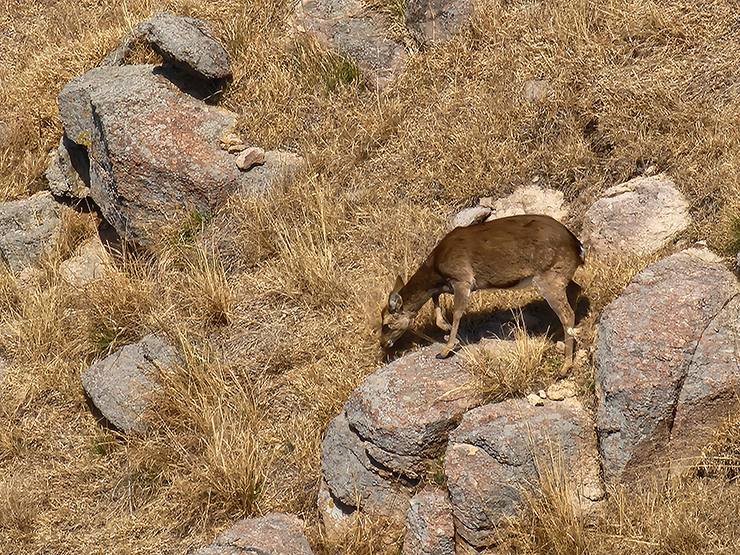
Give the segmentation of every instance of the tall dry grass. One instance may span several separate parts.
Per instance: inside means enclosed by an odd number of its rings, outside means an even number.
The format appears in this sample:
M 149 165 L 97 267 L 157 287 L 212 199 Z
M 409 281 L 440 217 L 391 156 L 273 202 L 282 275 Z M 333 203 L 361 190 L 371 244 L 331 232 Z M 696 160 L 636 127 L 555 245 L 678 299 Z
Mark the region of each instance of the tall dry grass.
M 447 216 L 481 196 L 500 196 L 534 180 L 563 191 L 572 208 L 570 224 L 577 232 L 583 211 L 604 188 L 648 170 L 668 172 L 689 200 L 696 224 L 683 239 L 702 239 L 728 255 L 737 246 L 740 176 L 737 79 L 740 74 L 740 33 L 732 1 L 710 0 L 699 3 L 634 0 L 481 2 L 469 30 L 446 45 L 423 52 L 413 51 L 407 68 L 392 88 L 379 94 L 366 87 L 347 58 L 287 33 L 291 2 L 282 0 L 204 2 L 200 0 L 78 3 L 17 1 L 0 7 L 0 200 L 23 198 L 43 188 L 47 152 L 57 146 L 61 132 L 55 98 L 65 83 L 101 62 L 125 32 L 161 9 L 209 21 L 231 55 L 234 77 L 220 103 L 237 113 L 243 138 L 267 148 L 286 148 L 304 155 L 308 163 L 305 173 L 267 200 L 231 198 L 211 222 L 189 221 L 165 243 L 145 254 L 124 250 L 107 277 L 80 290 L 63 282 L 57 266 L 88 233 L 83 225 L 69 225 L 66 244 L 31 281 L 0 272 L 0 352 L 6 362 L 0 384 L 0 540 L 3 553 L 181 553 L 210 542 L 215 533 L 240 518 L 282 509 L 304 516 L 317 553 L 374 553 L 381 523 L 364 522 L 338 545 L 322 537 L 315 510 L 323 430 L 361 380 L 381 364 L 374 321 L 397 274 L 407 278 L 443 233 Z M 679 488 L 639 497 L 614 491 L 601 518 L 580 527 L 578 543 L 594 553 L 737 553 L 736 483 L 725 478 L 696 478 Z M 166 380 L 146 433 L 124 438 L 95 420 L 80 387 L 80 372 L 115 349 L 152 332 L 166 336 L 185 352 L 182 374 Z M 588 348 L 598 313 L 649 260 L 591 262 L 577 277 L 591 303 L 583 324 L 582 346 Z M 552 535 L 567 517 L 554 486 L 533 518 L 523 521 L 516 545 L 522 553 L 567 552 L 567 542 Z M 541 365 L 527 363 L 504 379 L 492 368 L 491 395 L 515 395 L 542 379 Z M 484 313 L 529 303 L 531 296 L 480 296 L 471 303 L 470 326 Z M 517 362 L 547 359 L 550 344 L 524 334 Z M 522 90 L 529 79 L 547 79 L 549 91 L 539 103 L 526 100 Z M 399 2 L 372 2 L 398 24 Z M 432 311 L 423 311 L 414 328 L 422 332 L 432 325 Z M 593 370 L 586 366 L 577 377 L 586 385 Z

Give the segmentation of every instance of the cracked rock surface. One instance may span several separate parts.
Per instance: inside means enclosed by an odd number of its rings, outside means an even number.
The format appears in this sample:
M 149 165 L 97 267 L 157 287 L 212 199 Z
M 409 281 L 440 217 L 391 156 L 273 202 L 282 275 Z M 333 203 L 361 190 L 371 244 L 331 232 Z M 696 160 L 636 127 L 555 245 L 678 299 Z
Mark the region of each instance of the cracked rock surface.
M 737 363 L 731 360 L 734 353 L 727 318 L 718 316 L 724 310 L 737 310 L 736 303 L 728 304 L 740 291 L 737 280 L 723 265 L 697 251 L 684 251 L 651 265 L 635 277 L 623 294 L 606 308 L 601 318 L 594 360 L 596 368 L 596 387 L 599 406 L 597 422 L 605 479 L 611 483 L 635 483 L 646 478 L 663 478 L 668 470 L 670 446 L 673 434 L 695 453 L 706 438 L 693 434 L 694 440 L 688 442 L 687 415 L 691 405 L 699 408 L 703 381 L 712 380 L 715 372 L 736 377 L 720 378 L 729 383 L 737 378 Z M 725 337 L 729 344 L 709 346 Z M 713 321 L 718 332 L 705 332 Z M 717 366 L 706 362 L 713 357 L 717 357 Z M 674 423 L 680 423 L 674 434 Z

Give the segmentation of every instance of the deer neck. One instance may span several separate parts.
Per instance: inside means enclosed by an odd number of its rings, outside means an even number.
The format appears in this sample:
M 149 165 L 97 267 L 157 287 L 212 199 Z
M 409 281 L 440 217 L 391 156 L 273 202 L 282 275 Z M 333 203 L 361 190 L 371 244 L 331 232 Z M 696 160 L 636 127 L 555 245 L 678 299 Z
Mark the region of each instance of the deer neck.
M 446 282 L 434 269 L 432 264 L 425 263 L 419 269 L 409 280 L 407 284 L 399 292 L 403 300 L 403 311 L 415 314 L 420 310 L 425 303 L 435 295 L 441 293 Z

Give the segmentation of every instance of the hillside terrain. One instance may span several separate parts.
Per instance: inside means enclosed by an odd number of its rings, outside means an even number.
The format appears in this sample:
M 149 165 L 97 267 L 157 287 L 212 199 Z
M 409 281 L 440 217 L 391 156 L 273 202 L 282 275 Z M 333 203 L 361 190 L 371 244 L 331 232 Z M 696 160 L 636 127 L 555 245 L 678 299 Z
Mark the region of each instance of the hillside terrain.
M 145 251 L 122 243 L 114 254 L 114 269 L 87 286 L 77 287 L 62 278 L 59 265 L 88 237 L 108 229 L 93 206 L 81 202 L 66 222 L 62 245 L 31 278 L 0 269 L 0 554 L 188 554 L 239 519 L 279 511 L 302 516 L 313 551 L 322 554 L 370 554 L 382 548 L 383 522 L 363 519 L 341 539 L 326 537 L 316 507 L 321 477 L 321 445 L 329 423 L 362 380 L 390 361 L 378 344 L 379 313 L 398 274 L 407 279 L 446 231 L 448 218 L 485 197 L 499 198 L 531 183 L 561 191 L 569 208 L 568 227 L 580 234 L 585 210 L 608 188 L 643 175 L 667 174 L 689 203 L 692 225 L 659 254 L 590 261 L 575 276 L 589 302 L 580 324 L 579 346 L 590 353 L 599 316 L 636 273 L 664 255 L 701 241 L 733 267 L 740 245 L 740 21 L 735 3 L 724 0 L 651 2 L 646 0 L 555 1 L 494 0 L 476 5 L 469 28 L 444 44 L 420 50 L 403 27 L 403 0 L 371 0 L 366 6 L 383 14 L 409 54 L 394 82 L 379 90 L 364 79 L 352 60 L 292 31 L 292 0 L 79 2 L 8 0 L 0 8 L 0 202 L 19 200 L 49 188 L 44 173 L 62 134 L 56 96 L 70 80 L 101 64 L 129 30 L 163 10 L 208 21 L 229 55 L 233 76 L 217 102 L 238 115 L 237 129 L 247 143 L 300 154 L 307 161 L 304 170 L 269 197 L 232 196 L 215 215 L 194 214 Z M 606 553 L 729 554 L 740 552 L 740 484 L 740 426 L 729 418 L 688 477 L 638 495 L 612 487 L 600 513 L 585 521 L 574 521 L 550 489 L 533 499 L 498 553 Z M 126 435 L 106 426 L 91 407 L 79 381 L 82 372 L 115 351 L 150 334 L 165 336 L 184 353 L 183 372 L 166 380 L 144 432 Z M 553 383 L 562 357 L 547 337 L 540 343 L 538 371 L 504 376 L 480 387 L 496 398 L 519 396 Z M 485 292 L 472 298 L 463 327 L 474 328 L 493 312 L 518 308 L 540 297 L 529 290 L 515 293 Z M 441 339 L 431 307 L 424 308 L 397 355 Z M 594 407 L 594 367 L 588 360 L 572 372 L 585 406 Z M 142 49 L 130 53 L 135 62 L 160 63 L 156 53 Z M 528 82 L 545 87 L 535 103 L 527 94 Z

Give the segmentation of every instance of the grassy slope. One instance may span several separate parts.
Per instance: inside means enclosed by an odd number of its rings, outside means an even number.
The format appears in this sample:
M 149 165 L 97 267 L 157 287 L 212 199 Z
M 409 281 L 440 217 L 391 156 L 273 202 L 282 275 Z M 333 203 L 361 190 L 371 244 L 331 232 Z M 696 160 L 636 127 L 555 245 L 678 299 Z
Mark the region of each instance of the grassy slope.
M 235 77 L 222 103 L 239 114 L 244 137 L 264 147 L 295 149 L 310 160 L 307 174 L 269 202 L 232 199 L 207 230 L 208 241 L 174 240 L 147 257 L 125 259 L 114 274 L 82 291 L 72 290 L 57 277 L 58 259 L 49 260 L 40 279 L 22 292 L 19 280 L 4 274 L 0 280 L 0 347 L 8 365 L 0 389 L 0 546 L 3 553 L 181 553 L 209 542 L 215 533 L 239 518 L 281 509 L 305 516 L 312 541 L 320 553 L 369 553 L 378 534 L 368 522 L 336 546 L 323 541 L 314 508 L 320 471 L 319 452 L 323 431 L 354 387 L 380 364 L 373 321 L 396 273 L 409 273 L 443 232 L 446 216 L 480 196 L 500 196 L 533 179 L 563 191 L 573 207 L 571 226 L 578 231 L 580 214 L 604 188 L 652 168 L 669 173 L 690 201 L 696 224 L 683 239 L 705 239 L 714 248 L 730 254 L 740 207 L 740 94 L 740 31 L 733 2 L 714 0 L 698 3 L 629 1 L 493 2 L 477 11 L 472 30 L 444 47 L 413 56 L 395 88 L 379 95 L 350 83 L 327 93 L 325 68 L 341 65 L 321 51 L 285 37 L 288 0 L 87 2 L 7 0 L 0 10 L 0 200 L 22 198 L 43 188 L 47 152 L 57 145 L 61 131 L 54 98 L 67 81 L 99 63 L 129 27 L 164 9 L 209 20 L 231 54 Z M 674 489 L 637 498 L 615 491 L 602 515 L 587 527 L 571 518 L 555 491 L 533 505 L 511 542 L 524 553 L 737 553 L 737 484 L 720 478 L 690 480 Z M 184 376 L 167 384 L 147 435 L 126 439 L 103 430 L 90 414 L 79 384 L 79 372 L 112 350 L 149 332 L 162 332 L 183 346 L 188 360 Z M 593 304 L 589 323 L 645 260 L 588 269 L 580 278 Z M 528 79 L 548 79 L 548 97 L 535 105 L 522 97 Z M 528 298 L 480 295 L 472 310 L 492 310 Z M 71 244 L 90 233 L 95 224 L 82 218 L 69 226 Z M 730 426 L 717 454 L 737 452 L 737 429 Z M 418 325 L 430 333 L 430 312 L 423 312 Z M 592 370 L 585 368 L 578 378 L 587 385 Z

